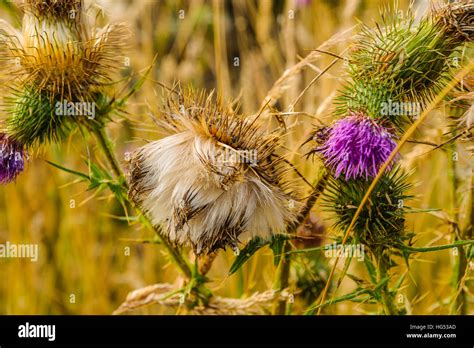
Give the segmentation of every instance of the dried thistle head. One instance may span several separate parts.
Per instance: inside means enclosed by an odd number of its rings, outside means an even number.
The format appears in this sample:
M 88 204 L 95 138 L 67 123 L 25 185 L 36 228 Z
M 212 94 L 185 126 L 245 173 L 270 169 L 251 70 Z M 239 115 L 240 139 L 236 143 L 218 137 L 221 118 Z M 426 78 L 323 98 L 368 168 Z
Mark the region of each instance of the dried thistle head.
M 79 110 L 85 102 L 90 109 L 93 103 L 94 110 L 103 99 L 106 85 L 111 82 L 113 74 L 120 66 L 120 60 L 125 32 L 122 25 L 108 25 L 102 29 L 97 29 L 92 10 L 85 10 L 83 0 L 27 0 L 24 5 L 24 13 L 21 31 L 17 31 L 5 22 L 0 22 L 0 68 L 7 72 L 8 80 L 4 82 L 6 99 L 7 127 L 10 135 L 22 141 L 27 146 L 47 140 L 57 140 L 77 123 L 101 124 L 96 117 L 93 122 L 88 122 Z M 75 109 L 67 115 L 57 115 L 53 114 L 58 102 L 72 104 Z
M 109 25 L 102 29 L 97 31 L 90 17 L 91 13 L 85 10 L 83 0 L 28 0 L 25 5 L 21 33 L 4 24 L 0 36 L 0 45 L 5 56 L 3 58 L 4 66 L 12 72 L 17 85 L 29 86 L 34 85 L 39 91 L 47 90 L 54 96 L 58 95 L 71 101 L 83 99 L 96 89 L 110 81 L 110 73 L 117 69 L 123 45 L 124 31 L 122 25 Z
M 474 2 L 470 1 L 459 1 L 435 8 L 432 11 L 433 15 L 433 19 L 444 32 L 450 37 L 458 42 L 472 42 L 474 39 Z
M 228 246 L 236 246 L 241 235 L 269 237 L 276 233 L 283 233 L 287 224 L 294 221 L 299 205 L 292 184 L 287 178 L 287 168 L 284 161 L 277 154 L 280 147 L 280 136 L 275 133 L 268 134 L 260 123 L 258 118 L 244 118 L 211 94 L 179 91 L 179 98 L 170 97 L 163 125 L 171 131 L 172 135 L 145 145 L 134 153 L 131 160 L 130 181 L 130 197 L 142 207 L 155 225 L 166 223 L 166 228 L 162 229 L 165 237 L 179 245 L 191 245 L 196 253 L 206 253 Z
M 50 16 L 58 19 L 61 18 L 69 17 L 72 11 L 78 12 L 82 10 L 83 6 L 83 0 L 24 0 L 24 10 L 30 12 L 36 16 L 48 17 Z

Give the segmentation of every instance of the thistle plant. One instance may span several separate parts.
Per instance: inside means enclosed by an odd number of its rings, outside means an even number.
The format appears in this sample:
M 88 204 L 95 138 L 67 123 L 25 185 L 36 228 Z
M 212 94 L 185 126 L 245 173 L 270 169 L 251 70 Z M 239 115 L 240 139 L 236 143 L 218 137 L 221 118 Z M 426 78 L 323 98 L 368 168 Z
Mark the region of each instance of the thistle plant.
M 398 167 L 384 176 L 377 184 L 371 196 L 370 202 L 365 204 L 353 228 L 353 236 L 356 242 L 369 246 L 371 252 L 382 252 L 386 249 L 398 246 L 411 236 L 403 235 L 406 209 L 404 202 L 412 197 L 406 194 L 411 185 L 408 181 L 408 176 Z M 335 216 L 335 228 L 344 231 L 348 228 L 353 218 L 354 214 L 371 182 L 363 180 L 346 180 L 341 178 L 330 180 L 327 186 L 322 206 L 327 209 L 332 211 Z
M 146 76 L 140 78 L 123 94 L 116 93 L 109 87 L 117 83 L 113 78 L 120 68 L 123 58 L 122 51 L 127 36 L 124 26 L 111 24 L 100 29 L 95 25 L 99 14 L 91 8 L 85 8 L 83 0 L 27 0 L 22 8 L 24 13 L 21 31 L 17 30 L 4 21 L 0 22 L 0 64 L 9 77 L 2 85 L 4 93 L 4 112 L 7 116 L 4 127 L 6 135 L 2 137 L 2 158 L 0 171 L 3 183 L 11 182 L 24 167 L 25 151 L 52 142 L 60 141 L 74 130 L 80 129 L 82 134 L 94 134 L 108 162 L 109 169 L 88 161 L 89 173 L 83 173 L 52 163 L 56 167 L 78 176 L 81 181 L 89 182 L 89 189 L 110 189 L 125 210 L 130 205 L 137 210 L 139 220 L 143 225 L 152 227 L 150 222 L 127 197 L 128 186 L 119 161 L 115 155 L 112 142 L 108 137 L 105 129 L 113 114 L 123 116 L 122 107 L 126 102 L 142 85 Z M 179 251 L 165 240 L 161 241 L 186 278 L 192 278 L 190 289 L 197 292 L 199 298 L 208 298 L 208 291 L 201 287 L 201 280 L 195 282 L 193 272 Z
M 96 26 L 93 11 L 85 8 L 82 0 L 26 0 L 23 7 L 24 12 L 21 30 L 17 30 L 5 22 L 1 22 L 0 31 L 0 66 L 10 77 L 4 82 L 3 92 L 5 96 L 4 111 L 8 116 L 6 120 L 6 130 L 10 137 L 29 148 L 52 141 L 59 141 L 80 125 L 90 129 L 104 126 L 107 116 L 105 110 L 110 99 L 106 92 L 106 86 L 112 82 L 112 77 L 121 65 L 121 51 L 126 33 L 121 25 L 109 25 L 99 30 Z
M 363 25 L 362 31 L 351 48 L 347 60 L 349 79 L 336 102 L 335 117 L 342 117 L 331 126 L 316 129 L 312 137 L 316 144 L 311 153 L 319 154 L 327 167 L 332 171 L 334 178 L 330 180 L 324 199 L 324 207 L 333 212 L 335 219 L 334 229 L 344 232 L 343 242 L 347 240 L 349 232 L 353 232 L 352 243 L 362 243 L 367 247 L 377 270 L 378 282 L 384 281 L 393 262 L 391 258 L 410 236 L 405 234 L 404 217 L 405 201 L 411 197 L 406 193 L 410 186 L 407 175 L 389 159 L 396 161 L 400 158 L 391 156 L 396 148 L 396 140 L 403 134 L 405 127 L 418 117 L 421 110 L 425 108 L 453 77 L 452 59 L 465 43 L 473 40 L 472 23 L 474 8 L 473 3 L 457 3 L 434 9 L 432 13 L 416 24 L 411 13 L 383 13 L 384 23 L 373 28 Z M 394 292 L 385 284 L 380 289 L 380 296 L 374 296 L 382 304 L 386 314 L 400 313 L 393 303 Z M 377 176 L 384 164 L 386 171 L 374 187 L 369 180 Z M 365 205 L 363 199 L 370 187 L 371 193 L 369 199 Z

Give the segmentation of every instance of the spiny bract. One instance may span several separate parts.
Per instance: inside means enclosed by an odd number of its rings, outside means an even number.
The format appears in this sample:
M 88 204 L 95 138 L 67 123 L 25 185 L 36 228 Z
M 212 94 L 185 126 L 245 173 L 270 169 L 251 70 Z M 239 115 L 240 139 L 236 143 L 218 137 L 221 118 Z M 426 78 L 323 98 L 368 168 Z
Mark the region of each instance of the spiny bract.
M 403 234 L 405 220 L 404 215 L 406 211 L 406 201 L 412 197 L 405 193 L 411 186 L 408 181 L 408 175 L 398 167 L 381 177 L 363 208 L 353 228 L 354 234 L 357 240 L 366 245 L 372 250 L 379 248 L 386 248 L 398 244 L 405 238 Z M 344 233 L 351 223 L 355 213 L 371 183 L 369 181 L 336 179 L 331 178 L 327 187 L 322 206 L 328 211 L 333 212 L 335 221 L 334 228 Z
M 470 1 L 450 4 L 433 10 L 430 15 L 426 16 L 417 23 L 412 12 L 393 11 L 382 14 L 383 22 L 372 28 L 363 24 L 362 30 L 351 47 L 348 63 L 349 81 L 338 98 L 336 116 L 346 116 L 350 112 L 360 112 L 375 119 L 391 122 L 395 130 L 399 131 L 418 114 L 410 111 L 423 109 L 453 77 L 454 72 L 461 63 L 458 54 L 465 43 L 473 40 L 474 3 Z M 415 106 L 395 113 L 382 113 L 383 105 L 390 102 Z

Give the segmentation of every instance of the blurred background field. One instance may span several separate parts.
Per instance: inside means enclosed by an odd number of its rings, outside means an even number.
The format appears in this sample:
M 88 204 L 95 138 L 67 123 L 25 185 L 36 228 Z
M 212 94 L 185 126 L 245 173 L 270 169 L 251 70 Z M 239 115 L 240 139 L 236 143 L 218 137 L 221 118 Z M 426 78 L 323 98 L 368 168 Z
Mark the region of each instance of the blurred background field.
M 323 49 L 342 55 L 357 29 L 350 30 L 360 20 L 371 26 L 380 18 L 380 8 L 394 1 L 364 0 L 195 0 L 191 1 L 115 0 L 97 0 L 92 3 L 103 8 L 105 22 L 125 22 L 130 30 L 129 51 L 130 67 L 124 67 L 123 74 L 142 71 L 157 58 L 149 79 L 127 106 L 129 121 L 118 120 L 109 127 L 119 158 L 143 144 L 145 139 L 157 139 L 162 135 L 148 116 L 148 109 L 156 110 L 161 101 L 161 89 L 155 82 L 171 86 L 175 80 L 198 88 L 217 89 L 223 96 L 240 101 L 242 113 L 257 113 L 279 78 L 319 46 L 339 34 Z M 59 145 L 52 145 L 32 155 L 26 171 L 14 184 L 0 188 L 0 243 L 39 243 L 40 259 L 35 263 L 27 259 L 0 259 L 0 314 L 109 314 L 117 308 L 130 291 L 151 284 L 177 281 L 178 272 L 158 245 L 137 243 L 130 240 L 152 239 L 152 232 L 113 218 L 123 214 L 120 206 L 108 192 L 86 192 L 86 184 L 74 183 L 75 178 L 49 165 L 45 159 L 76 170 L 87 171 L 84 158 L 96 152 L 94 140 L 85 142 L 78 133 Z M 453 220 L 466 227 L 471 209 L 472 159 L 466 149 L 469 143 L 461 142 L 424 155 L 431 148 L 411 143 L 403 149 L 402 166 L 413 169 L 412 181 L 417 184 L 412 193 L 417 197 L 407 205 L 420 209 L 439 208 L 440 212 L 412 214 L 408 217 L 407 230 L 415 232 L 418 246 L 453 241 Z M 452 250 L 417 255 L 400 293 L 405 295 L 403 304 L 411 314 L 448 314 L 455 258 Z M 343 63 L 338 63 L 309 88 L 294 109 L 305 113 L 286 117 L 284 122 L 293 129 L 286 141 L 294 162 L 310 183 L 316 180 L 320 162 L 301 158 L 307 149 L 299 147 L 309 136 L 312 124 L 331 122 L 331 103 L 344 79 Z M 209 275 L 212 281 L 209 286 L 218 295 L 237 298 L 272 288 L 274 270 L 271 249 L 263 248 L 240 271 L 227 278 L 227 273 L 235 257 L 231 251 L 220 252 Z M 291 105 L 311 80 L 335 59 L 331 55 L 321 53 L 314 56 L 310 64 L 278 84 L 280 95 L 274 106 L 278 111 L 292 111 Z M 416 137 L 440 144 L 446 139 L 448 109 L 434 111 Z M 369 304 L 344 302 L 327 308 L 326 314 L 356 314 L 373 312 L 375 307 Z M 20 14 L 12 2 L 1 1 L 1 18 L 19 25 Z M 325 277 L 332 260 L 318 255 L 318 272 L 308 288 L 317 287 Z M 326 227 L 318 230 L 325 242 L 331 242 L 330 221 L 317 205 L 313 216 Z M 170 309 L 151 306 L 136 313 L 173 313 Z M 362 264 L 354 262 L 350 272 L 366 279 Z M 354 281 L 346 278 L 338 293 L 344 294 L 354 287 Z M 428 1 L 415 1 L 415 7 L 423 14 L 429 7 Z M 407 270 L 401 259 L 400 265 L 392 270 L 399 276 Z M 296 268 L 308 267 L 301 258 L 295 257 Z M 399 0 L 399 8 L 408 9 L 408 1 Z M 302 308 L 304 304 L 300 298 L 294 306 Z M 458 161 L 453 161 L 453 150 L 459 154 Z M 294 271 L 290 283 L 295 284 L 296 275 Z M 474 314 L 471 297 L 469 313 Z

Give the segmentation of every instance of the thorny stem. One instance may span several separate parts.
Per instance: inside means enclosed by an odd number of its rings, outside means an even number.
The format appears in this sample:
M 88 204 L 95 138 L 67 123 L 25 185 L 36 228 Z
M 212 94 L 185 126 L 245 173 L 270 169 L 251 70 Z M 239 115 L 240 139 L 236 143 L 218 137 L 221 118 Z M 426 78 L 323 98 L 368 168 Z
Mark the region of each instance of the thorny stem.
M 474 240 L 461 240 L 463 241 L 458 241 L 454 243 L 436 246 L 428 247 L 414 247 L 406 245 L 401 244 L 396 246 L 398 249 L 410 252 L 427 252 L 443 250 L 457 247 L 467 245 L 472 245 L 474 244 Z
M 104 128 L 101 128 L 93 131 L 98 140 L 98 142 L 115 174 L 119 179 L 125 193 L 128 191 L 128 184 L 125 178 L 125 176 L 120 166 L 119 162 L 114 153 L 112 144 Z M 189 266 L 180 253 L 176 248 L 172 246 L 170 242 L 166 238 L 162 238 L 157 228 L 155 228 L 147 216 L 141 211 L 142 210 L 131 202 L 130 203 L 136 211 L 140 213 L 148 226 L 154 230 L 163 245 L 167 250 L 172 258 L 186 277 L 191 280 L 193 274 Z M 124 195 L 127 200 L 128 202 L 128 196 Z
M 324 169 L 323 169 L 318 182 L 312 191 L 303 208 L 301 209 L 295 222 L 287 226 L 286 233 L 291 236 L 305 220 L 319 197 L 324 190 L 330 174 Z M 277 272 L 277 278 L 275 281 L 274 289 L 281 291 L 289 286 L 289 278 L 291 263 L 291 246 L 289 241 L 285 241 L 284 244 L 283 252 Z M 282 298 L 277 304 L 273 314 L 282 315 L 286 314 L 286 298 Z
M 393 296 L 390 292 L 388 288 L 388 283 L 386 283 L 380 288 L 381 296 L 381 300 L 383 307 L 385 315 L 398 315 L 400 314 L 393 302 Z M 377 265 L 378 265 L 378 280 L 379 284 L 383 279 L 388 279 L 388 264 L 390 261 L 388 256 L 382 254 L 379 257 Z
M 149 219 L 138 207 L 134 206 L 137 211 L 142 215 L 146 222 L 154 231 L 158 236 L 161 242 L 165 247 L 174 261 L 178 266 L 183 273 L 187 278 L 192 278 L 192 272 L 188 264 L 182 256 L 180 252 L 165 238 L 162 238 L 157 228 L 152 226 L 153 225 Z

